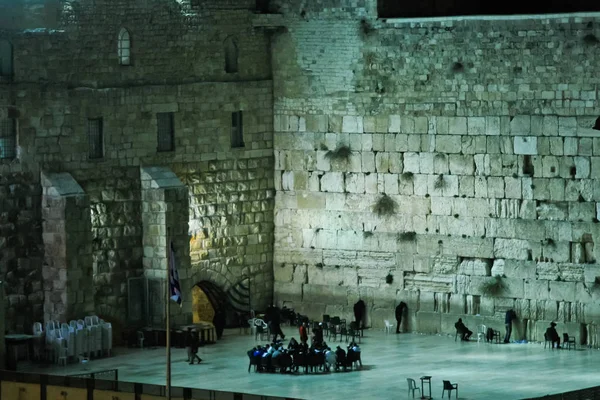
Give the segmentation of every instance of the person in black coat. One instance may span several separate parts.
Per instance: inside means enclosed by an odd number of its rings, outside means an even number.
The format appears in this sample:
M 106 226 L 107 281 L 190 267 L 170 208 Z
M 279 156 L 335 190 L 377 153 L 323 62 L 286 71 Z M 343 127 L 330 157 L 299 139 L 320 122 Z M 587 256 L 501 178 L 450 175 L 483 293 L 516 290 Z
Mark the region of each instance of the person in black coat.
M 554 343 L 558 344 L 557 345 L 556 348 L 561 348 L 560 343 L 560 337 L 556 330 L 556 324 L 553 322 L 551 322 L 550 327 L 548 327 L 545 333 L 545 340 L 548 340 L 552 342 L 552 347 L 554 347 Z
M 195 360 L 197 360 L 199 365 L 199 363 L 203 360 L 196 354 L 198 353 L 199 345 L 200 341 L 198 333 L 199 332 L 192 332 L 191 352 L 191 356 L 189 364 L 193 365 Z
M 463 323 L 461 318 L 459 318 L 457 322 L 456 324 L 455 322 L 455 327 L 457 331 L 461 336 L 461 340 L 466 341 L 468 341 L 473 332 L 468 329 Z
M 512 331 L 512 323 L 515 318 L 516 320 L 516 314 L 513 309 L 509 309 L 506 313 L 505 318 L 506 334 L 504 339 L 504 343 L 509 343 Z
M 360 300 L 354 305 L 354 313 L 355 317 L 356 325 L 358 329 L 364 328 L 364 323 L 365 311 L 366 307 L 364 302 L 362 299 L 358 299 Z
M 401 301 L 395 310 L 395 315 L 397 323 L 396 333 L 399 334 L 400 332 L 400 327 L 402 322 L 402 318 L 404 313 L 407 308 L 407 304 Z

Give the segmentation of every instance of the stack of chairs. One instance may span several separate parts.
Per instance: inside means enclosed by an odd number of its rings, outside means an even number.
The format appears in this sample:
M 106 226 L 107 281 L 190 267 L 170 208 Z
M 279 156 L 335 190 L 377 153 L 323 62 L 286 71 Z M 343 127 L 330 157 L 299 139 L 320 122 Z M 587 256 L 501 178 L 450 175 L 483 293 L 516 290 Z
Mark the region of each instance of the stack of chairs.
M 45 332 L 43 329 L 42 323 L 38 322 L 35 322 L 32 329 L 33 333 L 33 359 L 40 361 L 43 357 L 43 352 L 45 345 Z
M 100 356 L 102 352 L 102 332 L 101 328 L 99 324 L 99 320 L 97 316 L 85 316 L 85 325 L 89 332 L 89 345 L 88 349 L 91 356 L 96 357 Z
M 102 341 L 102 354 L 110 356 L 112 349 L 112 324 L 108 323 L 103 320 L 100 320 L 101 333 Z
M 66 347 L 66 354 L 67 360 L 73 359 L 77 356 L 75 344 L 75 331 L 71 329 L 70 325 L 66 323 L 62 323 L 60 331 L 61 331 L 61 336 L 64 342 L 64 347 Z

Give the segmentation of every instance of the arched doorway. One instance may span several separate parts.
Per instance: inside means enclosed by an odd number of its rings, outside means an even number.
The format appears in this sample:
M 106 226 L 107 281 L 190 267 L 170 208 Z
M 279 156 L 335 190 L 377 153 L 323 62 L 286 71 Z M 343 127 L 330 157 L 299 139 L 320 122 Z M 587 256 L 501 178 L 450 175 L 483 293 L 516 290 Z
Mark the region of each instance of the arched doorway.
M 202 281 L 196 284 L 192 289 L 192 317 L 193 323 L 205 322 L 214 323 L 219 338 L 224 327 L 238 327 L 241 322 L 248 318 L 250 307 L 249 283 L 246 278 L 233 286 L 226 292 L 211 281 Z

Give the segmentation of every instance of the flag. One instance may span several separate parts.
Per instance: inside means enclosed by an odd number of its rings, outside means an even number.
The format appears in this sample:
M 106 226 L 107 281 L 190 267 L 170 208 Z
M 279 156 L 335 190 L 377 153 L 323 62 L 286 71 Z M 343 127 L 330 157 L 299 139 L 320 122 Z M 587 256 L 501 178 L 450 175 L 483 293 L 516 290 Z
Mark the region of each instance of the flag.
M 171 242 L 170 245 L 169 275 L 170 295 L 171 300 L 175 301 L 181 306 L 182 302 L 181 289 L 179 279 L 179 277 L 175 263 L 175 252 L 173 242 Z

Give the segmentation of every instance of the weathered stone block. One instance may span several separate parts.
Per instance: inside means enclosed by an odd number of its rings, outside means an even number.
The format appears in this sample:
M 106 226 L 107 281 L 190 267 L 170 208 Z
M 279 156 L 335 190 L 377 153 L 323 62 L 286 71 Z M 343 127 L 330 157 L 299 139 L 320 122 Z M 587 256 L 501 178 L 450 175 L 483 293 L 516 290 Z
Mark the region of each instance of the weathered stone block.
M 494 242 L 494 257 L 499 258 L 503 258 L 521 260 L 528 260 L 530 256 L 531 247 L 528 241 L 524 240 L 514 239 L 507 239 L 497 238 Z
M 540 281 L 529 279 L 524 281 L 524 297 L 528 299 L 545 300 L 549 299 L 549 281 Z

